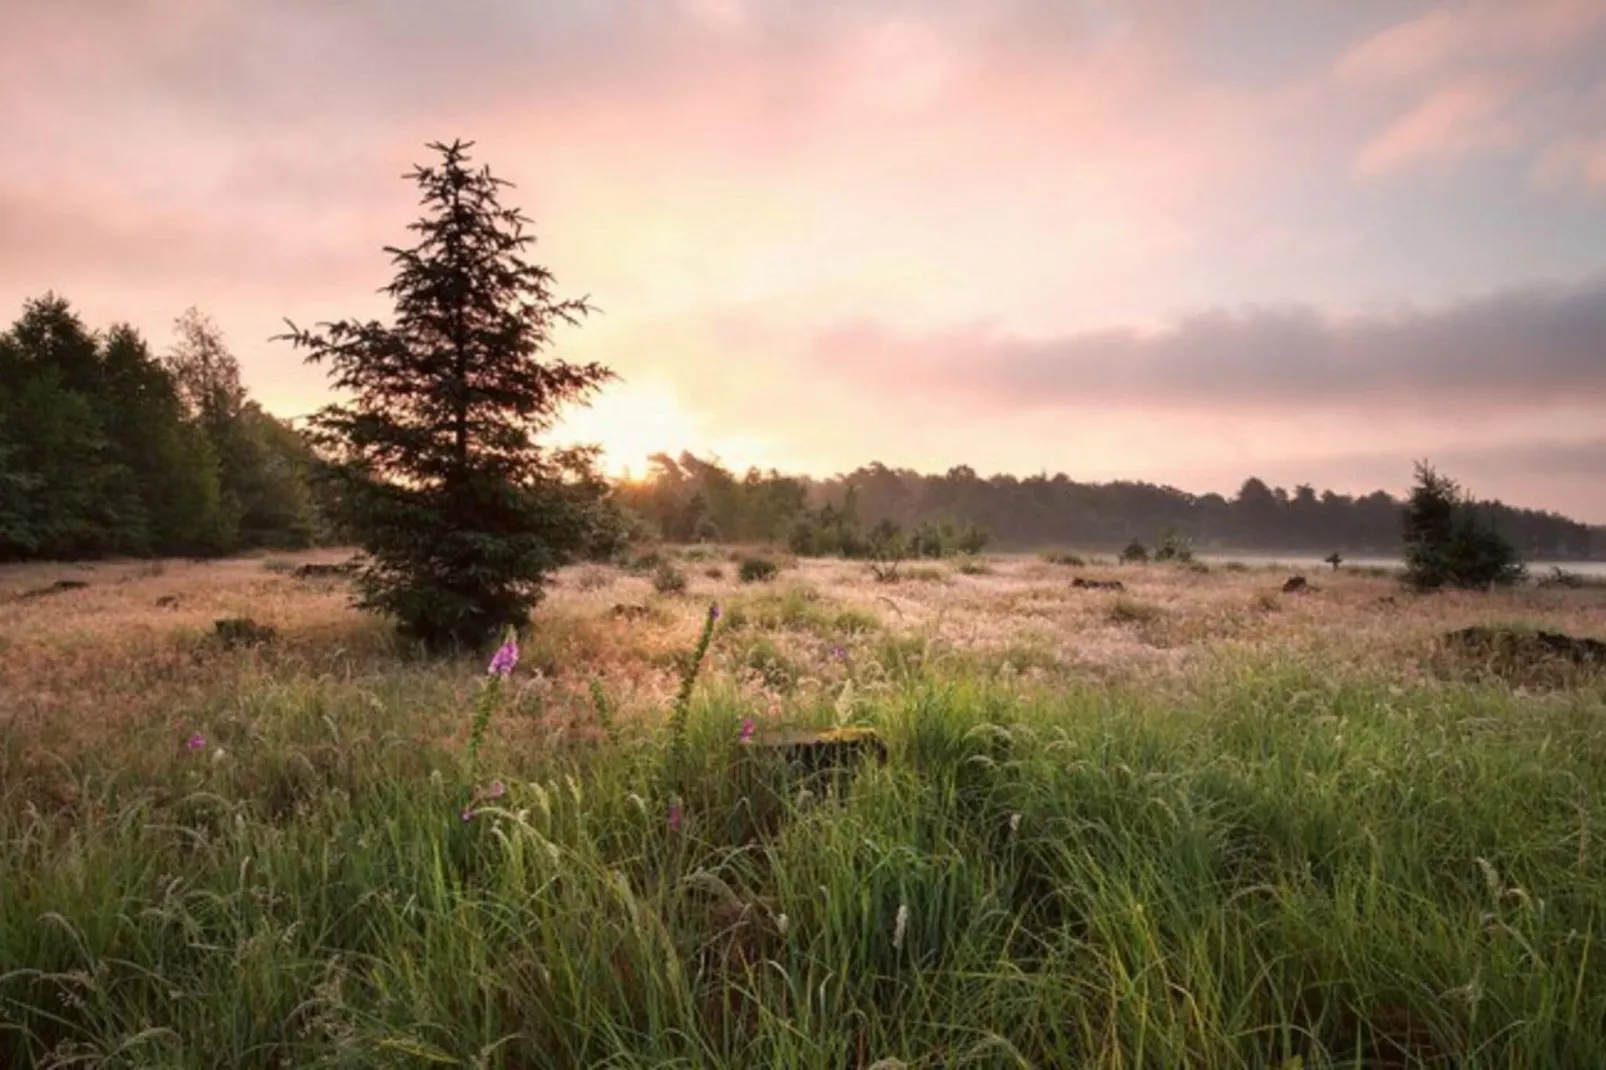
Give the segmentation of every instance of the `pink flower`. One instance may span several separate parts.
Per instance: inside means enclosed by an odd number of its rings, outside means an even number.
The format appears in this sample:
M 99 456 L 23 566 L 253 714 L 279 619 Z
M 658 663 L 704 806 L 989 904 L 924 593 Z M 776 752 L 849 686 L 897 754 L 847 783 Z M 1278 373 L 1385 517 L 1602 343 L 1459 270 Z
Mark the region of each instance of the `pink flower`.
M 723 614 L 717 602 L 710 605 L 709 614 L 709 620 L 710 624 L 717 622 Z
M 739 741 L 744 744 L 750 743 L 755 733 L 755 726 L 754 721 L 750 718 L 745 718 L 742 724 L 739 735 Z
M 186 744 L 189 750 L 194 751 L 202 749 L 206 746 L 206 738 L 199 732 L 194 732 L 188 739 Z
M 493 799 L 502 797 L 506 792 L 506 787 L 503 781 L 499 780 L 493 780 L 484 794 L 483 798 Z
M 471 807 L 465 807 L 460 813 L 460 817 L 463 822 L 470 822 L 476 815 L 476 811 Z
M 488 668 L 489 674 L 505 678 L 510 674 L 517 663 L 519 658 L 519 650 L 516 638 L 510 635 L 493 656 Z
M 678 801 L 672 801 L 669 806 L 668 821 L 668 826 L 671 832 L 678 831 L 681 825 L 682 815 L 681 807 Z

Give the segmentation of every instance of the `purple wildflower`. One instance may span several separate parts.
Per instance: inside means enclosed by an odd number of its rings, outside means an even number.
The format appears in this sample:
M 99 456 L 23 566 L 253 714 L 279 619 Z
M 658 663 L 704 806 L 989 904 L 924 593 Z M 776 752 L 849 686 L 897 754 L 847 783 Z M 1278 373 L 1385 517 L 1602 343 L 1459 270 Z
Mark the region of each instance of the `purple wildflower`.
M 678 831 L 681 825 L 682 815 L 681 807 L 678 801 L 672 801 L 669 806 L 668 819 L 668 826 L 671 832 Z
M 461 820 L 466 823 L 472 820 L 476 815 L 476 811 L 471 807 L 465 807 L 460 814 Z
M 835 660 L 842 661 L 846 660 L 847 654 L 844 647 L 839 645 L 832 648 L 831 655 Z
M 204 748 L 207 742 L 204 736 L 199 732 L 194 732 L 188 739 L 186 744 L 189 750 L 196 751 Z
M 504 782 L 499 779 L 491 782 L 484 795 L 484 798 L 493 799 L 502 797 L 506 792 L 506 787 Z
M 709 620 L 710 624 L 715 623 L 720 619 L 722 612 L 718 604 L 714 603 L 710 605 L 709 614 Z
M 744 744 L 751 742 L 755 732 L 755 722 L 750 718 L 745 718 L 742 724 L 739 735 L 739 741 Z
M 517 663 L 519 658 L 519 651 L 516 638 L 510 636 L 498 649 L 493 656 L 488 669 L 489 674 L 505 678 L 510 674 Z

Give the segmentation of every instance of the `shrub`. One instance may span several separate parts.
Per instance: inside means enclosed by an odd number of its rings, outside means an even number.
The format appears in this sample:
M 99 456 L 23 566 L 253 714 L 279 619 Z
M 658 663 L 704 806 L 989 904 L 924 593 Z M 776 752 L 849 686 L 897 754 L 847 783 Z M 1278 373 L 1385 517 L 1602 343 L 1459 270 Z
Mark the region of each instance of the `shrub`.
M 1481 515 L 1476 506 L 1454 481 L 1440 474 L 1424 461 L 1416 465 L 1416 483 L 1402 513 L 1407 584 L 1426 591 L 1447 586 L 1468 589 L 1512 584 L 1523 578 L 1525 571 L 1514 548 Z
M 1116 598 L 1108 612 L 1109 619 L 1116 623 L 1149 623 L 1158 619 L 1163 612 L 1158 606 L 1122 595 Z
M 976 524 L 972 523 L 961 532 L 956 543 L 956 548 L 961 554 L 972 555 L 981 553 L 986 547 L 990 540 L 990 532 Z
M 744 583 L 762 582 L 773 579 L 777 575 L 778 567 L 776 563 L 766 558 L 753 556 L 743 558 L 739 565 L 738 572 L 739 580 Z
M 654 549 L 648 549 L 637 554 L 625 563 L 625 570 L 636 573 L 643 573 L 652 571 L 658 568 L 667 560 L 661 551 Z
M 687 590 L 688 582 L 685 573 L 668 561 L 663 561 L 657 566 L 652 579 L 654 589 L 660 594 L 682 594 Z
M 1134 539 L 1121 551 L 1120 560 L 1124 563 L 1146 563 L 1149 559 L 1149 553 L 1147 549 L 1140 541 Z
M 1043 560 L 1047 563 L 1075 567 L 1084 567 L 1086 563 L 1085 559 L 1079 555 L 1068 551 L 1048 551 L 1041 555 Z
M 1163 532 L 1155 550 L 1154 557 L 1155 561 L 1187 563 L 1193 560 L 1193 552 L 1191 542 L 1185 534 L 1174 526 Z
M 992 574 L 995 570 L 984 561 L 978 558 L 968 558 L 959 562 L 958 571 L 964 575 L 971 576 Z

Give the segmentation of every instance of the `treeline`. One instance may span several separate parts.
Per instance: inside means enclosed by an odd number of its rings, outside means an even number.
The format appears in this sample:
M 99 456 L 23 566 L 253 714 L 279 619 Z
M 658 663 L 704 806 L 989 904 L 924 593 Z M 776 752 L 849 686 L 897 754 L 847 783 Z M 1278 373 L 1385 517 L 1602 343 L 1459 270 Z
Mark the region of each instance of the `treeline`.
M 1232 498 L 1140 482 L 1080 483 L 1061 475 L 982 477 L 965 465 L 931 475 L 874 464 L 823 481 L 752 470 L 739 477 L 716 463 L 685 453 L 676 458 L 658 454 L 644 479 L 620 488 L 619 498 L 667 540 L 787 541 L 813 511 L 849 508 L 865 530 L 888 520 L 907 532 L 942 522 L 985 530 L 994 549 L 1031 549 L 1060 545 L 1117 550 L 1135 539 L 1152 545 L 1170 531 L 1185 535 L 1197 550 L 1222 549 L 1392 555 L 1402 552 L 1402 501 L 1381 490 L 1357 498 L 1300 484 L 1291 492 L 1250 477 Z M 1600 532 L 1556 514 L 1483 501 L 1477 506 L 1498 532 L 1526 557 L 1565 560 L 1606 558 Z
M 212 556 L 258 547 L 303 547 L 315 541 L 319 526 L 305 470 L 311 456 L 300 435 L 252 401 L 240 380 L 238 364 L 214 324 L 193 308 L 177 321 L 177 341 L 160 359 L 135 329 L 125 323 L 91 331 L 61 296 L 49 295 L 26 302 L 20 317 L 0 338 L 0 560 L 91 558 L 112 555 Z
M 193 309 L 179 317 L 174 345 L 161 357 L 126 323 L 92 332 L 60 296 L 27 301 L 20 318 L 0 338 L 0 560 L 91 558 L 112 555 L 214 556 L 255 548 L 297 548 L 321 541 L 327 530 L 308 477 L 313 455 L 304 437 L 252 401 L 217 326 Z M 1168 534 L 1185 536 L 1195 548 L 1391 555 L 1402 552 L 1402 501 L 1380 490 L 1358 498 L 1301 485 L 1289 491 L 1250 477 L 1232 498 L 1140 482 L 1080 483 L 1061 475 L 982 477 L 965 465 L 932 475 L 874 464 L 824 480 L 753 470 L 737 475 L 712 459 L 657 454 L 645 479 L 614 485 L 610 499 L 635 521 L 635 533 L 672 540 L 786 544 L 803 553 L 859 552 L 877 525 L 895 524 L 915 546 L 979 546 L 1008 550 L 1068 546 L 1117 551 L 1135 539 L 1153 546 Z M 1498 533 L 1529 559 L 1606 559 L 1606 532 L 1550 513 L 1485 502 L 1478 505 Z

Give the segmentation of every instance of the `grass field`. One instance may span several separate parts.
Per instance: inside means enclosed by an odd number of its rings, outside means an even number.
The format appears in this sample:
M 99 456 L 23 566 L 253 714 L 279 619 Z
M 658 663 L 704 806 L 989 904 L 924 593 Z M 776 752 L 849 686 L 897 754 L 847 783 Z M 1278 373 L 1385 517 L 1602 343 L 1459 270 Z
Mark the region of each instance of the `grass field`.
M 537 614 L 514 672 L 491 692 L 484 659 L 426 663 L 395 647 L 382 624 L 346 609 L 343 581 L 295 579 L 289 566 L 343 555 L 0 569 L 0 1067 L 1326 1067 L 1606 1067 L 1606 683 L 1597 675 L 1496 678 L 1438 647 L 1447 629 L 1494 622 L 1606 637 L 1606 589 L 1590 588 L 1412 596 L 1386 575 L 1310 572 L 1314 592 L 1280 594 L 1284 570 L 1063 564 L 1019 556 L 931 566 L 884 585 L 846 561 L 788 563 L 772 582 L 744 585 L 724 552 L 681 551 L 688 593 L 661 597 L 646 577 L 595 565 L 566 570 Z M 846 779 L 805 778 L 772 743 L 790 729 L 873 726 L 887 750 Z M 712 603 L 721 606 L 677 749 L 665 724 Z M 242 614 L 277 629 L 274 643 L 227 650 L 211 636 L 213 620 Z M 491 712 L 477 760 L 468 745 L 477 707 Z M 89 586 L 30 599 L 14 597 L 65 578 Z M 1072 576 L 1122 580 L 1124 591 L 1072 588 Z

